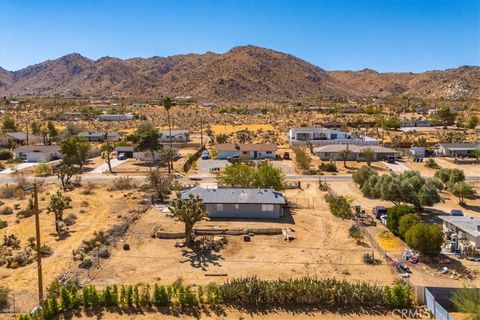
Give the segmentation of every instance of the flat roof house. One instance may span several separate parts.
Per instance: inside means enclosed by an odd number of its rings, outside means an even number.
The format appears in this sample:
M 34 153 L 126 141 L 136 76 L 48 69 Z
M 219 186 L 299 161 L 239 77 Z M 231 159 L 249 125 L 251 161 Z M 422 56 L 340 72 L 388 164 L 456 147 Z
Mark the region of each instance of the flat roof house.
M 214 188 L 196 187 L 189 190 L 186 190 L 181 193 L 181 197 L 184 199 L 188 198 L 190 194 L 197 196 L 203 201 L 205 210 L 207 211 L 210 218 L 239 218 L 268 219 L 279 219 L 283 214 L 283 207 L 286 203 L 286 200 L 282 194 L 272 189 L 235 188 Z
M 116 142 L 121 140 L 121 136 L 120 133 L 116 132 L 80 132 L 77 136 L 85 138 L 87 141 L 92 142 L 102 142 L 107 141 L 112 142 Z
M 227 143 L 216 145 L 217 154 L 218 154 L 217 158 L 223 160 L 224 160 L 232 156 L 237 156 L 244 159 L 275 159 L 276 156 L 277 146 L 278 145 L 270 143 L 262 144 L 240 144 Z
M 291 146 L 310 144 L 317 145 L 345 144 L 360 145 L 379 145 L 379 141 L 370 137 L 364 136 L 357 136 L 344 132 L 336 130 L 318 127 L 319 128 L 307 127 L 300 127 L 296 128 L 291 128 L 288 133 L 289 142 Z
M 439 217 L 443 222 L 443 227 L 446 232 L 448 230 L 458 234 L 458 239 L 463 239 L 469 242 L 474 247 L 478 250 L 480 247 L 480 217 L 457 216 L 445 215 L 440 215 Z
M 101 121 L 129 121 L 134 120 L 134 115 L 132 114 L 103 114 L 98 116 L 98 120 Z
M 326 161 L 335 160 L 342 160 L 339 153 L 348 148 L 350 150 L 350 154 L 348 155 L 347 160 L 354 161 L 364 161 L 366 160 L 362 153 L 366 149 L 371 149 L 374 154 L 373 161 L 383 161 L 386 157 L 391 156 L 396 156 L 400 153 L 393 149 L 387 148 L 380 146 L 363 146 L 353 145 L 335 144 L 331 144 L 333 145 L 328 145 L 316 147 L 314 149 L 315 154 L 322 160 Z
M 189 137 L 190 135 L 189 130 L 173 129 L 171 131 L 171 138 L 172 142 L 187 142 L 189 141 Z M 160 130 L 159 132 L 160 136 L 158 139 L 159 142 L 162 143 L 170 142 L 170 131 L 168 130 Z
M 15 151 L 15 156 L 28 162 L 39 162 L 44 161 L 49 162 L 55 160 L 61 159 L 62 155 L 59 150 L 59 146 L 51 145 L 41 145 L 37 146 L 19 146 Z
M 475 150 L 480 150 L 480 143 L 477 142 L 473 143 L 462 142 L 460 143 L 439 143 L 434 146 L 435 151 L 437 156 L 456 157 L 460 157 L 472 155 Z
M 0 135 L 0 145 L 2 146 L 23 145 L 27 143 L 27 134 L 23 132 L 5 132 Z M 37 135 L 32 134 L 28 134 L 28 144 L 34 144 L 39 143 L 42 141 L 42 137 Z

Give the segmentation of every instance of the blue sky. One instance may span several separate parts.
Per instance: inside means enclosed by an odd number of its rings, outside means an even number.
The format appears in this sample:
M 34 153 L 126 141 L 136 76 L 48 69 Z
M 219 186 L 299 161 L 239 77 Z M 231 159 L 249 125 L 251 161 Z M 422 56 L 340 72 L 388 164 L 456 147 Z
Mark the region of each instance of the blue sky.
M 121 58 L 163 56 L 185 53 L 224 52 L 235 46 L 251 44 L 290 53 L 327 70 L 356 70 L 367 68 L 383 71 L 408 71 L 417 72 L 434 69 L 442 69 L 464 65 L 480 65 L 480 0 L 355 0 L 306 1 L 281 0 L 112 0 L 61 0 L 0 0 L 0 66 L 8 70 L 15 70 L 49 59 L 54 59 L 74 51 L 95 60 L 103 56 L 115 56 Z

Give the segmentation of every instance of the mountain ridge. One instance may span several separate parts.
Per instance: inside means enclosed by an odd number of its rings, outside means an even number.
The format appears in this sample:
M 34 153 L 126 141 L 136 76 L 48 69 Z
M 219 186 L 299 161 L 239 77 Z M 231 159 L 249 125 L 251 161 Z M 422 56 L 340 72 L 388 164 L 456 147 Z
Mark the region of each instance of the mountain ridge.
M 249 45 L 235 47 L 222 54 L 210 52 L 202 54 L 183 54 L 164 57 L 157 56 L 146 58 L 139 57 L 124 59 L 106 56 L 95 60 L 90 59 L 78 53 L 72 53 L 53 60 L 48 60 L 13 72 L 0 68 L 0 95 L 84 95 L 116 95 L 128 97 L 169 96 L 192 96 L 196 99 L 204 101 L 252 102 L 257 101 L 294 101 L 311 99 L 321 96 L 379 96 L 406 95 L 430 98 L 480 98 L 480 67 L 472 66 L 464 66 L 443 70 L 436 70 L 419 73 L 389 72 L 382 73 L 368 68 L 358 71 L 345 70 L 327 71 L 306 61 L 292 55 L 273 50 Z

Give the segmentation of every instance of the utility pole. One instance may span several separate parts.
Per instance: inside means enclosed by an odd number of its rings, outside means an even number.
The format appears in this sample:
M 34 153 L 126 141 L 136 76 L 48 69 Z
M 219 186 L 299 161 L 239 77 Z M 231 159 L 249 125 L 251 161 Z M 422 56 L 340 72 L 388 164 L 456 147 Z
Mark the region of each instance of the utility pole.
M 202 149 L 204 145 L 203 140 L 203 119 L 204 118 L 200 117 L 200 127 L 201 143 L 201 144 Z
M 38 189 L 37 184 L 35 181 L 33 188 L 34 194 L 34 210 L 35 214 L 36 234 L 36 240 L 37 262 L 38 280 L 38 284 L 39 304 L 43 299 L 43 287 L 42 268 L 42 264 L 41 260 L 42 256 L 41 253 L 40 230 L 39 212 L 38 201 Z

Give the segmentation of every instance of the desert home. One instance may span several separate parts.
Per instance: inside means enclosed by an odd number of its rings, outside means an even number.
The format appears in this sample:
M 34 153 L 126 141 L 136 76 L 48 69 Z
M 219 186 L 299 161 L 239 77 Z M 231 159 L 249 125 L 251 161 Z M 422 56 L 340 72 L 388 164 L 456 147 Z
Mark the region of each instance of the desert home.
M 443 222 L 443 228 L 445 232 L 450 233 L 456 233 L 458 241 L 463 240 L 467 241 L 470 245 L 480 251 L 480 218 L 476 217 L 443 215 L 438 216 Z
M 338 160 L 343 159 L 339 156 L 341 152 L 348 149 L 350 152 L 346 160 L 355 161 L 365 161 L 366 159 L 364 155 L 364 152 L 369 149 L 373 152 L 373 161 L 382 161 L 389 157 L 396 157 L 401 153 L 393 149 L 388 148 L 380 146 L 364 146 L 344 144 L 332 144 L 330 145 L 320 146 L 314 148 L 314 153 L 322 160 L 327 161 L 334 160 Z
M 189 134 L 190 136 L 189 130 L 174 129 L 170 130 L 161 130 L 159 131 L 160 137 L 158 138 L 158 142 L 163 143 L 170 142 L 170 136 L 172 142 L 188 142 L 189 140 Z
M 98 116 L 98 120 L 101 121 L 130 121 L 134 120 L 134 115 L 132 114 L 102 114 Z
M 0 145 L 3 146 L 11 146 L 29 144 L 36 144 L 41 142 L 42 141 L 42 137 L 37 135 L 24 133 L 25 132 L 6 132 L 1 134 L 0 135 Z
M 277 146 L 278 145 L 270 143 L 260 144 L 254 144 L 250 143 L 242 144 L 226 143 L 216 145 L 216 149 L 218 154 L 217 158 L 223 160 L 233 156 L 237 156 L 246 159 L 275 159 L 276 156 Z
M 472 143 L 466 142 L 462 142 L 458 143 L 439 143 L 434 146 L 435 152 L 437 156 L 454 157 L 461 157 L 470 156 L 476 151 L 480 150 L 480 143 L 476 142 Z
M 55 145 L 39 145 L 37 146 L 21 146 L 15 149 L 15 154 L 16 158 L 24 159 L 27 162 L 38 162 L 45 161 L 47 162 L 60 159 L 63 157 L 59 150 L 59 147 Z
M 272 189 L 242 188 L 215 188 L 196 187 L 181 192 L 181 198 L 186 199 L 190 195 L 197 196 L 203 201 L 206 212 L 207 210 L 209 218 L 244 218 L 267 219 L 279 219 L 283 214 L 283 207 L 286 203 L 285 197 L 280 193 Z
M 336 130 L 324 128 L 302 127 L 295 128 L 291 128 L 288 133 L 289 142 L 291 146 L 300 145 L 304 145 L 309 143 L 313 145 L 349 144 L 356 145 L 379 145 L 379 141 L 370 137 L 352 134 Z
M 104 141 L 112 142 L 116 142 L 121 140 L 122 136 L 117 132 L 80 132 L 77 136 L 85 138 L 87 141 L 92 142 L 106 142 Z

